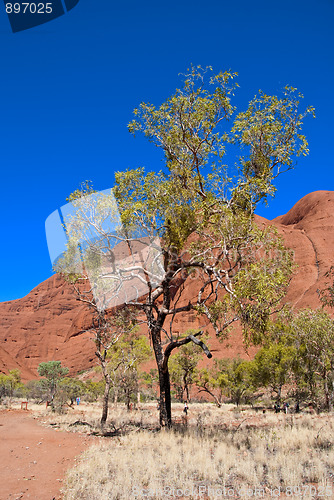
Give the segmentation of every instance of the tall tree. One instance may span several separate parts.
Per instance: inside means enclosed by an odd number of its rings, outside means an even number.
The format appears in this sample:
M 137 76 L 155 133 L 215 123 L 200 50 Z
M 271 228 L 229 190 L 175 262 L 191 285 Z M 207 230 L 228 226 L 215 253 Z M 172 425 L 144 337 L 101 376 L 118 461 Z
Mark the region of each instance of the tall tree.
M 210 357 L 207 347 L 198 339 L 202 332 L 184 336 L 177 332 L 174 324 L 176 316 L 192 311 L 209 319 L 219 337 L 223 337 L 235 321 L 241 321 L 246 342 L 259 342 L 264 334 L 270 314 L 276 310 L 289 282 L 293 265 L 290 252 L 286 252 L 274 229 L 255 226 L 254 211 L 258 203 L 274 193 L 274 180 L 281 171 L 292 168 L 295 157 L 308 152 L 306 139 L 300 132 L 305 115 L 314 111 L 309 107 L 303 114 L 298 111 L 300 97 L 293 88 L 286 87 L 281 98 L 261 93 L 252 100 L 246 112 L 240 113 L 231 121 L 235 110 L 231 103 L 235 87 L 235 74 L 229 72 L 214 74 L 211 68 L 192 67 L 181 88 L 159 107 L 143 102 L 135 112 L 135 119 L 128 125 L 131 133 L 141 132 L 164 152 L 165 166 L 163 171 L 146 173 L 142 168 L 117 173 L 113 196 L 93 196 L 73 201 L 76 213 L 67 224 L 69 238 L 68 253 L 74 262 L 78 256 L 78 245 L 96 295 L 101 309 L 122 303 L 137 311 L 141 321 L 146 323 L 152 344 L 159 374 L 161 426 L 171 426 L 170 382 L 168 360 L 174 349 L 191 342 L 199 344 Z M 229 168 L 223 163 L 227 144 L 243 148 L 236 167 Z M 183 293 L 187 285 L 187 301 Z M 105 224 L 108 217 L 114 224 Z

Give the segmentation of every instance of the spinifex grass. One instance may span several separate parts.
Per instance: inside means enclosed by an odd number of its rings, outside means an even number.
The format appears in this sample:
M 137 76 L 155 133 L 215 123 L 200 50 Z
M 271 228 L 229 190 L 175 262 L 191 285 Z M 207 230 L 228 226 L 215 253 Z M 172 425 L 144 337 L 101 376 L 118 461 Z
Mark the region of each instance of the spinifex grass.
M 202 491 L 202 498 L 213 498 L 222 496 L 222 492 L 233 492 L 235 498 L 245 498 L 239 491 L 258 491 L 258 497 L 271 498 L 271 492 L 276 488 L 280 488 L 280 496 L 289 495 L 291 487 L 304 498 L 316 498 L 307 487 L 311 485 L 329 489 L 323 491 L 334 495 L 332 480 L 334 472 L 334 440 L 332 416 L 288 415 L 261 415 L 248 412 L 243 415 L 212 409 L 205 411 L 202 419 L 191 419 L 187 428 L 182 428 L 178 431 L 164 431 L 158 432 L 138 431 L 113 439 L 106 440 L 88 450 L 68 474 L 64 496 L 65 500 L 128 499 L 135 496 L 162 499 L 175 496 L 194 499 Z

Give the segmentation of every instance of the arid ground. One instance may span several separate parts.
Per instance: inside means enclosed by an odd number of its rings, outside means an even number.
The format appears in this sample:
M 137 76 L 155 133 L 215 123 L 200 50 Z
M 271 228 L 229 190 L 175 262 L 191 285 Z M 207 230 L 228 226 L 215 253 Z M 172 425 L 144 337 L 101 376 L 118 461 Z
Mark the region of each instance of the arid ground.
M 128 412 L 123 404 L 111 407 L 104 437 L 98 437 L 101 408 L 97 403 L 83 403 L 58 415 L 42 405 L 31 404 L 30 411 L 21 410 L 17 401 L 0 411 L 0 477 L 1 483 L 0 500 L 18 499 L 55 500 L 114 500 L 149 497 L 155 500 L 165 500 L 172 487 L 180 498 L 196 499 L 202 490 L 202 499 L 223 497 L 224 487 L 228 497 L 240 500 L 249 497 L 243 493 L 247 491 L 260 498 L 291 497 L 307 499 L 334 498 L 334 423 L 333 414 L 324 413 L 319 415 L 305 407 L 300 414 L 275 414 L 271 408 L 264 412 L 246 407 L 240 408 L 227 404 L 220 408 L 208 403 L 191 403 L 187 420 L 183 416 L 181 403 L 173 403 L 175 429 L 171 432 L 157 432 L 158 415 L 155 403 L 140 404 L 140 409 Z
M 0 500 L 16 499 L 57 500 L 61 498 L 60 492 L 63 482 L 66 470 L 74 465 L 76 457 L 93 442 L 97 442 L 98 438 L 76 433 L 62 432 L 43 426 L 41 417 L 37 417 L 30 411 L 11 409 L 0 411 Z

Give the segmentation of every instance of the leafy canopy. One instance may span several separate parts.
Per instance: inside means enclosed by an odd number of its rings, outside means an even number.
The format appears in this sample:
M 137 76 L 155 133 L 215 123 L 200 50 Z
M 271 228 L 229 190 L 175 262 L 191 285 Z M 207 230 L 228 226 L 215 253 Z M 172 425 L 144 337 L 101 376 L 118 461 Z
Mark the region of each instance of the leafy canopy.
M 232 103 L 234 92 L 238 85 L 235 80 L 238 74 L 229 72 L 214 74 L 211 67 L 193 67 L 185 77 L 184 86 L 158 107 L 148 103 L 142 103 L 134 112 L 135 118 L 128 126 L 131 133 L 142 132 L 151 142 L 164 151 L 166 170 L 145 175 L 143 168 L 117 174 L 115 194 L 122 207 L 123 222 L 131 225 L 138 216 L 147 228 L 154 228 L 159 234 L 164 236 L 167 244 L 180 248 L 196 226 L 198 209 L 204 214 L 212 213 L 212 206 L 219 203 L 235 210 L 239 208 L 253 212 L 257 203 L 275 192 L 273 181 L 283 169 L 292 167 L 296 156 L 308 154 L 308 144 L 301 132 L 303 120 L 307 114 L 314 114 L 313 107 L 299 113 L 299 106 L 302 96 L 292 87 L 285 87 L 282 97 L 269 96 L 260 91 L 250 103 L 247 110 L 233 117 L 236 110 Z M 228 167 L 224 162 L 226 147 L 231 144 L 245 151 L 245 155 L 239 155 L 237 165 Z

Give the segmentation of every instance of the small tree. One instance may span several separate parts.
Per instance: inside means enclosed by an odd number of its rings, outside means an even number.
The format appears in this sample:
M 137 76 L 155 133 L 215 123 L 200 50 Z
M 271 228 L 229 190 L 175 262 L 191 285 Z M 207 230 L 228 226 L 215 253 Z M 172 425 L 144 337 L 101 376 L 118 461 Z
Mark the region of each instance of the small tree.
M 156 399 L 158 382 L 159 381 L 158 377 L 158 373 L 157 369 L 153 369 L 151 368 L 149 372 L 144 371 L 140 371 L 140 385 L 141 391 L 145 399 L 150 399 L 148 400 Z
M 5 396 L 12 397 L 16 389 L 22 388 L 21 379 L 21 372 L 17 369 L 9 370 L 9 375 L 0 374 L 0 400 Z
M 103 224 L 107 218 L 103 212 L 96 211 L 92 227 L 89 223 L 88 214 L 84 212 L 84 223 L 79 233 L 75 223 L 77 213 L 68 215 L 66 229 L 68 241 L 66 252 L 55 262 L 54 268 L 65 280 L 71 284 L 78 300 L 87 305 L 91 311 L 92 315 L 91 324 L 86 331 L 92 333 L 96 348 L 95 354 L 102 371 L 104 379 L 104 389 L 101 420 L 99 420 L 103 429 L 108 416 L 109 398 L 112 381 L 110 371 L 108 367 L 108 357 L 116 344 L 123 335 L 129 335 L 136 328 L 136 316 L 133 312 L 123 307 L 110 310 L 105 302 L 104 290 L 96 293 L 94 280 L 96 272 L 100 263 L 100 256 L 94 248 L 95 240 L 102 236 L 102 240 L 105 244 L 105 230 Z M 66 200 L 76 206 L 85 206 L 85 200 L 95 193 L 91 181 L 87 180 L 82 183 L 80 188 L 71 193 Z M 79 240 L 88 240 L 83 242 L 83 246 L 79 246 L 79 252 L 77 247 Z M 112 249 L 109 246 L 108 251 Z
M 84 393 L 85 386 L 83 382 L 75 378 L 64 377 L 60 381 L 58 387 L 57 397 L 61 399 L 65 402 L 69 401 L 70 406 L 73 406 L 76 398 L 81 397 Z
M 197 367 L 198 363 L 202 357 L 202 352 L 194 343 L 190 343 L 183 346 L 170 358 L 169 367 L 171 382 L 174 387 L 175 387 L 178 399 L 190 401 L 190 389 L 195 381 L 197 373 Z
M 253 367 L 252 362 L 242 360 L 238 357 L 233 359 L 222 359 L 217 362 L 217 367 L 221 374 L 219 381 L 219 384 L 224 394 L 234 403 L 238 406 L 240 405 L 242 401 L 248 402 L 253 398 L 256 388 L 253 382 L 252 369 Z
M 151 355 L 151 350 L 146 337 L 138 334 L 138 330 L 134 329 L 122 337 L 109 351 L 107 368 L 113 388 L 114 396 L 114 402 L 117 403 L 119 394 L 123 394 L 128 410 L 130 409 L 130 405 L 139 390 L 139 368 L 140 364 L 148 360 Z
M 49 391 L 50 395 L 51 402 L 53 402 L 56 392 L 59 383 L 62 377 L 64 377 L 68 374 L 69 370 L 67 367 L 61 367 L 61 361 L 49 361 L 47 362 L 43 362 L 39 364 L 37 369 L 38 373 L 41 377 L 45 377 L 46 384 Z
M 296 314 L 291 323 L 291 332 L 297 351 L 298 356 L 296 370 L 299 375 L 302 374 L 305 381 L 308 387 L 310 396 L 313 400 L 317 399 L 318 387 L 320 382 L 322 386 L 322 390 L 325 400 L 325 406 L 330 412 L 333 408 L 334 394 L 334 320 L 324 310 L 320 309 L 317 310 L 305 309 Z
M 198 389 L 199 393 L 203 392 L 211 396 L 214 400 L 217 406 L 220 408 L 222 404 L 222 399 L 223 397 L 221 379 L 222 375 L 217 367 L 217 364 L 215 360 L 214 367 L 208 368 L 203 368 L 199 370 L 195 379 L 195 383 Z
M 105 381 L 105 388 L 103 398 L 103 404 L 101 420 L 101 426 L 103 427 L 107 419 L 109 402 L 109 395 L 112 382 L 110 371 L 108 367 L 109 362 L 108 357 L 110 357 L 112 351 L 120 340 L 123 335 L 129 335 L 137 329 L 135 318 L 131 311 L 123 308 L 123 309 L 116 311 L 113 316 L 108 316 L 105 311 L 98 311 L 98 319 L 97 326 L 90 330 L 94 332 L 95 336 L 95 342 L 97 347 L 96 351 L 96 355 L 100 363 Z M 95 300 L 91 302 L 95 304 Z
M 281 403 L 282 390 L 285 385 L 290 382 L 290 385 L 293 381 L 293 369 L 296 358 L 296 348 L 286 338 L 283 342 L 282 338 L 277 342 L 267 343 L 256 355 L 253 364 L 253 377 L 254 381 L 258 387 L 270 387 L 271 391 L 276 394 L 275 398 L 278 403 Z

